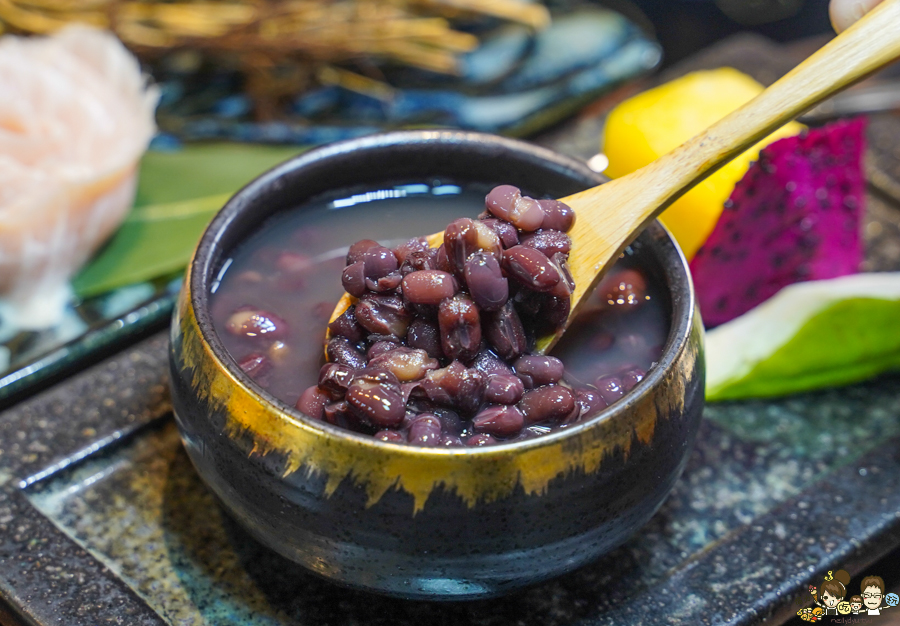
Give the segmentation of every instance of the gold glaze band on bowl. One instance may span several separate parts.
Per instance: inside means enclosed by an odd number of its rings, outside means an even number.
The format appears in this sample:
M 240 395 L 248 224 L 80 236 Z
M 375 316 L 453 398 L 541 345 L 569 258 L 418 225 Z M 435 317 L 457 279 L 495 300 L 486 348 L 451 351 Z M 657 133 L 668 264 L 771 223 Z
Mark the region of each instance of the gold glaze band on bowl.
M 668 374 L 655 392 L 649 384 L 645 393 L 620 401 L 622 405 L 599 423 L 589 422 L 562 432 L 521 443 L 476 448 L 436 449 L 387 443 L 350 432 L 338 434 L 282 411 L 264 396 L 241 381 L 216 357 L 208 343 L 204 340 L 191 303 L 190 275 L 186 276 L 175 319 L 182 341 L 182 367 L 192 370 L 191 385 L 198 398 L 225 418 L 225 433 L 235 445 L 248 434 L 254 443 L 246 455 L 279 454 L 286 460 L 284 477 L 302 469 L 310 475 L 320 474 L 326 478 L 325 496 L 330 497 L 345 478 L 366 489 L 368 507 L 375 505 L 390 488 L 405 491 L 415 499 L 412 514 L 422 510 L 431 493 L 439 488 L 456 493 L 470 508 L 510 496 L 519 484 L 527 495 L 545 493 L 552 479 L 578 472 L 589 474 L 599 471 L 604 459 L 618 450 L 628 456 L 634 438 L 647 445 L 653 439 L 657 420 L 684 414 L 685 395 L 702 354 L 702 332 L 696 310 L 692 313 L 683 343 Z M 514 445 L 517 454 L 508 453 Z

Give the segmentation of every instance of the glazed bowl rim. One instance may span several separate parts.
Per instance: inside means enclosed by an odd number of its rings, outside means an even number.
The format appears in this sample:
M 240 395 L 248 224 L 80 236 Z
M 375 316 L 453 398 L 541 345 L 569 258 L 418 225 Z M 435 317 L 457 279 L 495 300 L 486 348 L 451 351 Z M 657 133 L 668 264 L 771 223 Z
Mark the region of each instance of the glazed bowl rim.
M 479 132 L 451 130 L 409 130 L 380 133 L 324 145 L 299 154 L 259 175 L 234 194 L 216 214 L 204 231 L 190 261 L 187 288 L 201 339 L 220 368 L 235 382 L 258 401 L 272 406 L 287 419 L 318 431 L 325 438 L 349 439 L 363 446 L 405 454 L 448 456 L 494 455 L 501 451 L 518 452 L 551 445 L 617 418 L 642 401 L 661 383 L 688 345 L 694 324 L 695 310 L 695 295 L 686 258 L 669 232 L 657 220 L 645 230 L 661 232 L 664 236 L 655 239 L 657 256 L 667 281 L 666 289 L 671 297 L 671 317 L 660 359 L 641 382 L 624 396 L 587 421 L 526 440 L 479 447 L 428 447 L 383 441 L 311 418 L 267 392 L 240 368 L 219 337 L 209 309 L 210 286 L 220 278 L 224 269 L 221 265 L 223 235 L 237 215 L 254 204 L 255 198 L 284 176 L 315 163 L 333 159 L 351 151 L 366 150 L 380 151 L 425 143 L 444 142 L 512 151 L 573 172 L 583 179 L 593 178 L 602 183 L 605 177 L 590 169 L 584 163 L 532 143 Z

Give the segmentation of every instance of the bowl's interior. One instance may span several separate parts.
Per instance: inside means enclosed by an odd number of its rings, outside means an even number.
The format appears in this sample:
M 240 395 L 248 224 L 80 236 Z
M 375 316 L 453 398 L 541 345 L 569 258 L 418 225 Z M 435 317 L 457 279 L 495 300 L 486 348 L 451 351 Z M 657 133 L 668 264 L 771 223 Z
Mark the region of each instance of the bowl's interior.
M 582 164 L 529 144 L 473 133 L 427 131 L 396 133 L 336 144 L 300 156 L 264 174 L 235 195 L 213 221 L 202 239 L 193 263 L 191 277 L 191 296 L 199 325 L 214 353 L 232 374 L 269 401 L 297 419 L 303 419 L 302 414 L 256 386 L 231 358 L 216 331 L 210 314 L 209 295 L 228 258 L 270 218 L 308 202 L 324 198 L 345 197 L 357 191 L 369 191 L 391 185 L 440 180 L 447 183 L 484 189 L 497 184 L 512 184 L 543 197 L 561 197 L 602 182 L 603 178 Z M 664 230 L 655 224 L 642 235 L 636 245 L 640 265 L 656 283 L 663 286 L 668 296 L 663 303 L 669 318 L 668 339 L 658 366 L 651 371 L 644 388 L 653 387 L 653 377 L 660 377 L 681 349 L 689 334 L 692 302 L 684 259 Z M 355 436 L 345 431 L 336 431 L 344 435 Z

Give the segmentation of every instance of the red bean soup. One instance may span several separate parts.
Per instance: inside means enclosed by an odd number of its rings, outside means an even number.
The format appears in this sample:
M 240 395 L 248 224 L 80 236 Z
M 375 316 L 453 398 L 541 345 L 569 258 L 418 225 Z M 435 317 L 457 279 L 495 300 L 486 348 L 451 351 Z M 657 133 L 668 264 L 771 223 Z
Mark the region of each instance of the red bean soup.
M 434 181 L 429 184 L 405 184 L 312 202 L 269 219 L 224 263 L 211 295 L 211 311 L 219 336 L 239 366 L 264 390 L 310 417 L 390 442 L 423 446 L 484 446 L 528 439 L 570 427 L 592 417 L 636 387 L 660 358 L 666 338 L 671 304 L 661 282 L 641 268 L 639 250 L 630 246 L 604 279 L 550 356 L 531 354 L 535 337 L 551 331 L 567 318 L 572 286 L 566 262 L 571 245 L 567 232 L 574 220 L 571 209 L 553 200 L 533 200 L 512 187 L 461 187 Z M 330 314 L 345 291 L 354 297 L 354 304 L 329 326 Z M 445 229 L 442 246 L 430 249 L 422 235 Z

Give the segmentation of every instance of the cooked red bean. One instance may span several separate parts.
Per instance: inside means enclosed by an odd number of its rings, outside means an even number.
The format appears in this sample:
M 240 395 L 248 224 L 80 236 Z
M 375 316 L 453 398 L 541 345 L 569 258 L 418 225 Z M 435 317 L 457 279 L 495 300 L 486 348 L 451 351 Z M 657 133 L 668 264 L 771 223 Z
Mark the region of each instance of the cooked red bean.
M 355 377 L 346 392 L 346 400 L 350 407 L 363 421 L 378 427 L 395 427 L 402 423 L 405 415 L 406 409 L 401 392 L 399 382 L 393 374 L 381 371 L 364 371 Z
M 624 395 L 625 391 L 618 376 L 610 375 L 598 378 L 595 383 L 598 392 L 608 405 L 613 403 Z
M 625 333 L 617 336 L 616 341 L 617 346 L 630 356 L 636 357 L 647 353 L 649 349 L 647 344 L 646 339 L 643 335 L 636 333 Z
M 641 273 L 633 269 L 627 269 L 617 272 L 604 279 L 599 288 L 610 306 L 627 306 L 631 307 L 643 304 L 646 300 L 646 281 Z
M 576 408 L 575 395 L 567 388 L 561 385 L 547 385 L 526 391 L 517 406 L 525 417 L 525 422 L 529 425 L 547 421 L 552 422 L 560 421 L 568 417 Z
M 406 443 L 406 439 L 400 431 L 386 429 L 377 432 L 372 436 L 376 439 L 383 441 L 395 443 Z
M 482 251 L 499 259 L 501 254 L 502 248 L 499 237 L 488 227 L 481 222 L 466 218 L 461 218 L 451 223 L 445 230 L 443 244 L 449 262 L 456 274 L 462 274 L 466 262 L 471 255 L 478 251 Z
M 379 293 L 389 292 L 395 290 L 401 283 L 403 276 L 398 270 L 376 280 L 368 278 L 365 279 L 365 284 L 367 289 L 374 292 Z
M 392 335 L 398 338 L 404 337 L 411 320 L 411 315 L 400 297 L 395 295 L 368 295 L 357 303 L 355 311 L 357 322 L 365 329 L 371 333 L 386 335 Z
M 564 371 L 564 365 L 558 358 L 550 356 L 532 355 L 527 355 L 519 358 L 513 365 L 515 373 L 522 381 L 525 387 L 529 389 L 558 382 L 562 378 Z
M 512 247 L 519 244 L 519 239 L 518 230 L 510 223 L 502 220 L 491 218 L 483 219 L 483 223 L 487 226 L 499 237 L 501 244 L 504 249 Z
M 364 330 L 357 322 L 355 316 L 355 306 L 350 306 L 339 317 L 329 324 L 328 328 L 333 336 L 343 336 L 355 343 L 363 340 L 365 336 Z
M 486 197 L 486 207 L 495 216 L 510 222 L 520 230 L 528 232 L 536 230 L 542 226 L 545 215 L 541 205 L 534 199 L 522 196 L 520 190 L 508 185 L 503 185 L 492 190 Z
M 369 249 L 364 253 L 362 257 L 365 269 L 365 277 L 374 280 L 381 278 L 399 269 L 399 264 L 396 256 L 393 251 L 388 248 L 382 246 L 378 246 Z
M 625 371 L 619 375 L 622 385 L 622 387 L 625 392 L 629 391 L 636 386 L 639 382 L 645 378 L 646 373 L 643 369 L 636 367 L 632 367 Z
M 588 388 L 576 389 L 576 401 L 580 408 L 578 420 L 581 420 L 592 415 L 609 405 L 597 390 Z
M 558 272 L 560 276 L 559 282 L 548 292 L 551 296 L 564 299 L 568 299 L 574 291 L 575 285 L 568 265 L 567 256 L 561 253 L 555 253 L 551 259 L 551 261 Z
M 357 348 L 355 344 L 344 337 L 334 337 L 328 341 L 326 348 L 326 356 L 329 361 L 345 364 L 353 368 L 358 369 L 365 367 L 366 361 L 366 356 Z
M 358 298 L 365 294 L 367 288 L 365 274 L 365 265 L 363 261 L 359 261 L 348 266 L 343 270 L 341 279 L 343 288 L 351 295 Z
M 574 224 L 575 220 L 575 213 L 573 209 L 567 205 L 556 200 L 541 199 L 543 200 L 537 200 L 544 212 L 544 219 L 540 228 L 558 230 L 564 232 L 568 232 Z
M 434 358 L 440 359 L 444 357 L 439 328 L 436 324 L 420 318 L 413 321 L 408 330 L 407 335 L 407 344 L 412 348 L 422 349 L 430 356 Z
M 527 348 L 527 339 L 522 322 L 512 301 L 508 301 L 500 310 L 487 315 L 484 328 L 485 336 L 500 357 L 508 361 L 515 359 L 524 353 Z
M 393 250 L 401 266 L 405 262 L 407 258 L 411 253 L 416 252 L 420 253 L 428 250 L 429 248 L 426 237 L 417 237 L 408 240 Z
M 437 250 L 429 248 L 423 251 L 415 251 L 410 253 L 403 262 L 400 267 L 401 275 L 405 276 L 410 273 L 416 271 L 437 269 L 437 261 L 436 263 Z
M 439 270 L 422 270 L 409 273 L 403 278 L 402 285 L 403 296 L 406 301 L 414 304 L 437 305 L 446 298 L 450 298 L 458 291 L 458 285 L 456 280 L 450 273 Z
M 509 405 L 518 403 L 521 399 L 525 390 L 525 386 L 521 379 L 517 376 L 512 374 L 495 374 L 488 377 L 484 397 L 486 401 L 491 403 Z
M 363 260 L 363 255 L 369 250 L 373 248 L 380 247 L 380 244 L 370 239 L 363 239 L 352 244 L 349 249 L 346 259 L 346 266 Z
M 343 428 L 354 430 L 359 424 L 359 420 L 351 414 L 350 406 L 345 399 L 326 403 L 323 410 L 323 419 L 331 424 Z
M 599 352 L 603 352 L 611 348 L 615 341 L 615 335 L 608 331 L 601 331 L 594 337 L 590 341 L 588 345 L 592 351 Z
M 537 294 L 544 297 L 539 299 L 540 307 L 537 315 L 536 324 L 537 331 L 540 335 L 546 332 L 551 332 L 564 324 L 569 315 L 571 304 L 570 298 L 567 297 L 563 298 L 557 297 L 547 294 Z
M 492 436 L 488 434 L 477 434 L 468 438 L 465 443 L 467 447 L 481 447 L 493 445 L 499 442 Z
M 294 252 L 287 251 L 280 253 L 274 265 L 280 271 L 291 274 L 301 273 L 313 267 L 311 257 L 305 254 Z
M 437 249 L 434 259 L 436 269 L 452 273 L 456 271 L 449 259 L 446 247 L 442 244 Z
M 285 320 L 271 312 L 250 307 L 241 307 L 230 315 L 225 326 L 227 331 L 236 336 L 254 339 L 282 339 L 287 335 L 288 325 Z
M 408 442 L 417 445 L 428 447 L 433 447 L 439 445 L 441 441 L 442 430 L 440 421 L 434 414 L 424 413 L 417 416 L 410 424 L 408 435 Z
M 482 221 L 478 220 L 473 222 L 476 233 L 476 249 L 493 256 L 499 261 L 503 247 L 502 242 L 498 234 L 489 226 Z
M 366 353 L 367 358 L 370 362 L 374 358 L 382 354 L 401 347 L 401 344 L 397 341 L 390 339 L 382 339 L 372 343 Z
M 543 253 L 546 257 L 551 258 L 558 253 L 568 255 L 571 249 L 571 240 L 569 236 L 559 230 L 543 229 L 521 237 L 521 245 L 533 248 Z
M 527 287 L 539 292 L 545 292 L 551 290 L 560 279 L 559 273 L 550 262 L 549 258 L 539 251 L 522 245 L 518 245 L 503 251 L 503 267 L 508 274 Z
M 439 365 L 438 361 L 427 354 L 424 350 L 398 347 L 392 350 L 383 353 L 370 359 L 369 366 L 384 369 L 391 372 L 402 382 L 416 381 L 422 379 L 428 371 L 438 369 Z
M 486 407 L 473 418 L 473 427 L 477 432 L 502 437 L 509 437 L 518 434 L 524 424 L 524 417 L 521 411 L 514 406 L 499 405 Z
M 311 418 L 320 420 L 323 419 L 325 404 L 330 401 L 330 396 L 324 391 L 315 385 L 306 389 L 300 396 L 295 406 L 299 411 Z
M 476 411 L 483 401 L 486 383 L 485 378 L 482 374 L 473 368 L 467 368 L 458 361 L 453 361 L 450 365 L 444 368 L 428 372 L 422 382 L 422 386 L 429 399 L 440 405 L 457 409 L 465 415 L 470 415 Z
M 458 294 L 452 298 L 446 299 L 439 305 L 438 320 L 441 335 L 443 351 L 447 358 L 469 361 L 478 353 L 481 343 L 481 329 L 480 316 L 477 307 L 471 298 L 463 294 Z
M 272 369 L 272 363 L 266 355 L 255 353 L 251 353 L 238 361 L 238 366 L 252 379 L 256 380 L 262 377 Z
M 318 385 L 322 390 L 326 391 L 333 400 L 338 400 L 343 398 L 357 371 L 357 370 L 347 365 L 339 363 L 327 363 L 321 368 L 318 380 Z
M 455 434 L 457 435 L 462 432 L 464 425 L 462 418 L 454 411 L 446 408 L 435 408 L 431 411 L 437 416 L 441 423 L 442 431 L 446 434 Z
M 545 294 L 526 289 L 517 289 L 515 295 L 510 299 L 514 301 L 515 309 L 523 321 L 526 320 L 531 320 L 537 316 L 540 311 L 543 300 L 547 298 Z
M 470 294 L 477 305 L 484 311 L 493 311 L 498 309 L 506 303 L 509 293 L 508 281 L 503 275 L 499 263 L 495 257 L 482 251 L 478 251 L 470 256 L 465 265 L 465 281 Z
M 486 376 L 491 376 L 497 374 L 505 374 L 514 375 L 512 368 L 503 360 L 499 358 L 493 353 L 487 350 L 482 350 L 476 357 L 472 364 L 473 367 Z
M 460 436 L 456 435 L 444 434 L 441 439 L 440 446 L 443 447 L 449 447 L 451 448 L 464 446 Z

